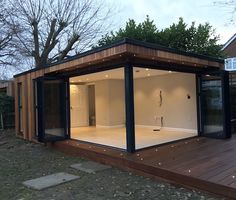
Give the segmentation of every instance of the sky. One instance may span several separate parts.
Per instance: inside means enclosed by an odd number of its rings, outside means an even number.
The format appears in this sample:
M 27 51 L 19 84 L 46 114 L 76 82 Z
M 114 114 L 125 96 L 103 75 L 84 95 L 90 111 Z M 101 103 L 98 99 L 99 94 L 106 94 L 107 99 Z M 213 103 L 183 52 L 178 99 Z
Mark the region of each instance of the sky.
M 109 28 L 105 31 L 115 31 L 124 26 L 128 19 L 133 19 L 137 22 L 141 22 L 145 20 L 146 16 L 149 15 L 150 19 L 154 21 L 158 28 L 158 29 L 162 29 L 168 27 L 173 23 L 178 23 L 179 17 L 183 17 L 184 21 L 190 25 L 194 20 L 196 24 L 208 22 L 216 29 L 216 34 L 220 36 L 219 44 L 223 44 L 233 36 L 236 32 L 236 17 L 234 18 L 235 24 L 230 23 L 230 19 L 232 19 L 232 9 L 218 4 L 217 6 L 213 3 L 216 1 L 233 1 L 231 0 L 104 0 L 108 5 L 111 10 L 111 21 Z
M 184 21 L 189 24 L 195 20 L 196 24 L 208 22 L 216 29 L 216 34 L 220 35 L 220 39 L 219 43 L 224 44 L 236 31 L 235 24 L 230 23 L 230 19 L 232 18 L 231 10 L 229 7 L 223 6 L 219 4 L 215 5 L 214 2 L 217 0 L 152 0 L 107 0 L 112 6 L 113 10 L 113 24 L 112 29 L 116 30 L 120 27 L 124 27 L 127 20 L 129 19 L 133 19 L 138 22 L 142 22 L 146 17 L 146 15 L 149 15 L 150 19 L 154 20 L 155 23 L 159 29 L 167 27 L 174 22 L 178 22 L 179 17 L 183 17 Z

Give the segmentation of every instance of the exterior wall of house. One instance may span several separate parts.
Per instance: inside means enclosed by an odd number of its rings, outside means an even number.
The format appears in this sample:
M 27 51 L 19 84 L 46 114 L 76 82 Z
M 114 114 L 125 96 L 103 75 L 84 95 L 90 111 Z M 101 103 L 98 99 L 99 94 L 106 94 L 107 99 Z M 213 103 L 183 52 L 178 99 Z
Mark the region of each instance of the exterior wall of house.
M 134 89 L 135 89 L 134 95 L 135 101 L 135 125 L 154 126 L 160 126 L 160 117 L 163 117 L 163 127 L 182 129 L 188 129 L 193 131 L 197 131 L 197 117 L 196 94 L 196 82 L 194 74 L 178 73 L 169 74 L 144 78 L 135 79 Z M 160 90 L 162 93 L 162 104 L 160 107 Z M 187 97 L 190 96 L 190 99 Z
M 236 39 L 230 43 L 223 51 L 227 56 L 228 57 L 236 57 Z

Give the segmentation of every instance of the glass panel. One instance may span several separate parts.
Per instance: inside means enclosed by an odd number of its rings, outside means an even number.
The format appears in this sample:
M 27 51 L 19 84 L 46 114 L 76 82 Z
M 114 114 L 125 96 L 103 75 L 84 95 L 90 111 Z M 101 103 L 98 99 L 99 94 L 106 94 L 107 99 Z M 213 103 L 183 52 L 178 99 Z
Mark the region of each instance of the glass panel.
M 64 81 L 58 80 L 45 80 L 43 86 L 44 97 L 43 101 L 44 109 L 43 107 L 44 113 L 44 123 L 45 135 L 45 139 L 49 139 L 51 137 L 55 138 L 60 137 L 65 137 L 65 104 Z
M 196 83 L 195 74 L 186 73 L 170 71 L 145 68 L 140 68 L 134 67 L 134 93 L 135 115 L 135 126 L 136 148 L 137 149 L 165 143 L 190 137 L 197 136 L 197 123 L 196 88 Z
M 223 118 L 222 89 L 222 82 L 221 77 L 215 76 L 205 75 L 207 76 L 203 76 L 202 81 L 202 113 L 203 127 L 203 131 L 204 135 L 211 136 L 220 136 L 224 134 L 223 127 Z
M 119 148 L 126 149 L 126 139 L 125 116 L 124 72 L 124 68 L 117 68 L 119 69 L 108 70 L 70 78 L 70 108 L 71 138 L 83 141 L 105 145 Z

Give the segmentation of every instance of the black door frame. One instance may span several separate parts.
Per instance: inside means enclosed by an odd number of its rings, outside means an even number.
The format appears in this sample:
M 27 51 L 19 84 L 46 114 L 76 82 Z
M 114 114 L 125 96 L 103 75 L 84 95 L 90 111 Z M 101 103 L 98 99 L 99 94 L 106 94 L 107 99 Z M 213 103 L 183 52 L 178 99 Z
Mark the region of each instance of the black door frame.
M 196 74 L 197 96 L 197 111 L 198 131 L 198 135 L 200 136 L 204 136 L 205 138 L 203 127 L 204 119 L 204 115 L 202 109 L 202 100 L 203 102 L 202 93 L 202 77 L 208 75 L 216 76 L 220 77 L 222 82 L 222 86 L 221 90 L 222 92 L 222 96 L 223 122 L 223 129 L 224 135 L 221 137 L 212 137 L 222 139 L 230 138 L 232 134 L 231 131 L 230 111 L 230 105 L 229 86 L 229 74 L 228 72 L 224 70 L 219 69 L 217 70 L 211 71 L 207 71 L 200 73 Z
M 36 79 L 35 80 L 37 84 L 37 100 L 38 106 L 37 104 L 38 114 L 38 141 L 41 142 L 51 142 L 63 140 L 70 138 L 70 130 L 69 125 L 70 117 L 68 114 L 69 99 L 68 86 L 68 80 L 70 79 L 63 77 L 63 78 L 59 76 L 58 77 L 48 76 L 44 76 Z M 63 105 L 66 105 L 62 108 L 63 110 L 63 114 L 62 112 L 63 118 L 64 136 L 62 137 L 56 136 L 49 139 L 46 139 L 45 136 L 45 131 L 44 106 L 44 81 L 54 81 L 56 80 L 62 80 L 65 84 L 63 85 L 65 93 L 61 98 L 63 99 Z
M 127 152 L 131 153 L 135 152 L 135 125 L 134 112 L 135 114 L 134 107 L 134 90 L 133 86 L 134 82 L 133 77 L 133 67 L 131 64 L 127 63 L 124 68 L 125 89 L 125 102 L 126 126 L 126 140 Z

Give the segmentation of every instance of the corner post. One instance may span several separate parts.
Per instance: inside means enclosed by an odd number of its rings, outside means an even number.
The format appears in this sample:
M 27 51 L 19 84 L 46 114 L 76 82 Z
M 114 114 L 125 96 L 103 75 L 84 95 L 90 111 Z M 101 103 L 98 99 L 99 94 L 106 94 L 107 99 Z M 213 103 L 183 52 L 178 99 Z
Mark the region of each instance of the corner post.
M 223 102 L 222 101 L 223 105 L 224 117 L 223 116 L 224 124 L 225 138 L 230 138 L 232 136 L 231 123 L 231 110 L 230 105 L 231 107 L 230 94 L 229 77 L 229 72 L 227 71 L 223 71 L 222 74 L 222 80 L 223 78 L 222 84 Z
M 134 98 L 133 79 L 133 67 L 131 64 L 127 63 L 126 63 L 124 68 L 125 84 L 125 99 L 126 117 L 126 136 L 127 152 L 131 153 L 135 152 L 135 136 L 134 117 Z

